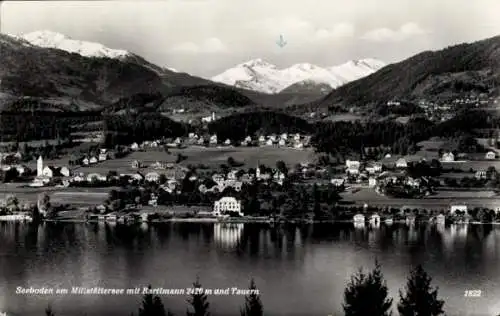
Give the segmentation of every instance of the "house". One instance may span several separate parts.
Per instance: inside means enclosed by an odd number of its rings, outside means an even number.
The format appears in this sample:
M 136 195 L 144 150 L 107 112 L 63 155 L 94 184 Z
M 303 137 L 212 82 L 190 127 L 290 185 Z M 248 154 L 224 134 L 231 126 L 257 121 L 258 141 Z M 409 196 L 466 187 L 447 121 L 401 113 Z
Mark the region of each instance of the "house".
M 107 152 L 101 152 L 98 157 L 98 160 L 101 161 L 106 161 L 108 159 L 108 155 Z
M 244 215 L 241 211 L 241 201 L 237 200 L 233 197 L 224 197 L 219 200 L 214 202 L 214 206 L 213 213 L 215 216 L 219 216 L 223 215 L 228 212 L 234 212 L 241 216 L 245 216 Z
M 370 176 L 368 183 L 369 181 L 369 187 L 375 187 L 377 184 L 377 180 L 375 178 L 371 177 Z
M 230 170 L 232 171 L 228 172 L 227 177 L 228 180 L 237 180 L 238 176 L 237 177 L 238 171 L 239 170 Z
M 210 144 L 214 145 L 218 143 L 217 135 L 215 134 L 211 136 L 209 142 Z
M 151 164 L 151 168 L 156 169 L 166 169 L 166 165 L 165 164 L 158 161 L 154 162 L 156 163 Z
M 453 153 L 451 152 L 447 152 L 442 155 L 442 161 L 445 162 L 453 162 L 455 159 L 455 157 Z
M 402 158 L 401 158 L 396 161 L 396 168 L 407 168 L 407 163 L 406 159 Z
M 85 179 L 83 173 L 80 174 L 75 176 L 71 179 L 71 181 L 76 182 L 81 182 L 85 181 Z
M 204 117 L 200 120 L 205 123 L 209 123 L 215 121 L 216 117 L 215 118 L 215 114 L 216 113 L 212 112 L 211 116 Z
M 137 172 L 137 173 L 131 175 L 131 178 L 134 180 L 138 181 L 142 181 L 144 178 L 145 177 L 141 174 Z
M 304 148 L 304 144 L 302 142 L 298 142 L 294 144 L 294 148 L 297 149 L 302 149 Z
M 107 177 L 98 173 L 89 173 L 86 178 L 87 182 L 102 181 L 106 181 L 107 179 Z
M 484 179 L 488 178 L 487 177 L 487 171 L 483 170 L 477 170 L 475 174 L 475 178 L 479 180 Z
M 99 160 L 94 156 L 92 156 L 89 160 L 89 164 L 94 164 L 98 163 Z
M 158 182 L 160 178 L 160 174 L 156 172 L 150 172 L 145 175 L 145 180 L 149 182 Z
M 70 177 L 71 175 L 71 171 L 66 167 L 64 166 L 60 168 L 59 171 L 60 174 L 65 177 Z
M 42 175 L 42 176 L 48 178 L 52 178 L 58 175 L 58 170 L 54 167 L 50 166 L 46 166 L 43 168 Z
M 488 151 L 485 156 L 485 159 L 490 160 L 496 159 L 496 155 L 495 152 L 491 151 Z
M 360 162 L 356 160 L 346 160 L 346 168 L 351 169 L 359 169 L 360 167 Z
M 138 160 L 134 160 L 133 162 L 132 160 L 131 166 L 133 169 L 137 169 L 141 167 L 141 165 L 139 161 Z
M 82 160 L 82 164 L 86 166 L 90 165 L 88 164 L 90 163 L 88 158 L 86 157 Z
M 382 165 L 378 163 L 374 163 L 366 166 L 365 169 L 369 174 L 375 174 L 382 171 Z
M 353 221 L 356 223 L 364 223 L 365 221 L 365 216 L 361 214 L 356 214 L 355 216 L 354 214 Z
M 417 178 L 417 179 L 410 177 L 408 177 L 405 182 L 406 184 L 406 185 L 418 188 L 421 184 L 421 180 Z
M 139 150 L 139 146 L 135 141 L 130 147 L 131 150 L 135 150 L 133 151 Z
M 335 178 L 330 180 L 331 184 L 332 184 L 336 187 L 340 187 L 344 185 L 345 183 L 345 179 L 343 178 Z
M 467 206 L 465 205 L 451 205 L 450 208 L 450 214 L 454 214 L 458 211 L 463 212 L 466 214 L 467 214 Z
M 220 184 L 224 183 L 224 179 L 225 180 L 223 175 L 219 174 L 215 174 L 212 176 L 212 180 L 219 185 Z
M 346 164 L 347 170 L 346 169 L 347 174 L 354 175 L 355 175 L 359 174 L 360 170 L 360 162 L 358 161 L 350 160 L 346 160 Z

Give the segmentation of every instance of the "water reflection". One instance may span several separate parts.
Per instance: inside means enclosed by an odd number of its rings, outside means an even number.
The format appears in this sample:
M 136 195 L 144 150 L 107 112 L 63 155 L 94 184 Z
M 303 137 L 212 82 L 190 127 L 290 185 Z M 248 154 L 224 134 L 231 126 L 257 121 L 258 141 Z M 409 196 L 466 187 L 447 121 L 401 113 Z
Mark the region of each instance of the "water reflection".
M 240 223 L 215 223 L 214 226 L 214 240 L 217 245 L 225 248 L 228 247 L 232 247 L 237 246 L 241 238 L 244 228 L 244 224 Z
M 131 287 L 151 282 L 182 288 L 198 274 L 208 286 L 246 286 L 250 275 L 259 279 L 259 288 L 266 294 L 265 305 L 270 314 L 286 313 L 291 314 L 324 315 L 341 308 L 343 287 L 350 274 L 360 266 L 371 267 L 376 256 L 381 263 L 389 286 L 395 293 L 404 282 L 410 265 L 424 263 L 440 289 L 440 294 L 447 298 L 448 314 L 453 315 L 467 312 L 475 315 L 485 313 L 500 293 L 496 285 L 500 283 L 500 227 L 492 225 L 444 225 L 398 224 L 377 226 L 344 224 L 296 225 L 183 223 L 122 225 L 106 223 L 78 224 L 48 223 L 37 225 L 30 223 L 0 223 L 0 237 L 2 241 L 0 264 L 0 308 L 23 315 L 39 315 L 47 303 L 46 299 L 17 296 L 13 290 L 18 285 L 59 286 L 79 285 L 85 287 L 100 286 Z M 114 305 L 110 305 L 110 298 L 95 296 L 71 296 L 53 301 L 66 316 L 86 311 L 89 316 L 116 313 L 124 314 L 136 309 L 138 300 L 125 297 L 112 298 Z M 219 313 L 232 314 L 241 304 L 240 298 L 219 297 L 210 302 Z M 488 289 L 488 296 L 479 298 L 473 308 L 463 298 L 463 289 L 473 287 Z M 184 311 L 185 297 L 169 299 L 169 304 L 178 315 Z M 305 288 L 310 289 L 311 295 L 298 291 Z

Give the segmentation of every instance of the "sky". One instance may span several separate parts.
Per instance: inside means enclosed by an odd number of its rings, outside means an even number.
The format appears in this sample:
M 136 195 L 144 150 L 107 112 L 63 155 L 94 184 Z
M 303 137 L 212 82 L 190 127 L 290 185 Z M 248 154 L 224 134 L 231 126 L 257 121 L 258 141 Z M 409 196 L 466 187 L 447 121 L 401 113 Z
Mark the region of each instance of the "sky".
M 402 60 L 422 51 L 439 49 L 458 43 L 469 42 L 500 35 L 500 0 L 264 0 L 145 0 L 125 1 L 6 1 L 1 3 L 0 24 L 2 33 L 21 34 L 39 30 L 49 30 L 61 33 L 71 38 L 102 43 L 107 47 L 131 51 L 158 65 L 169 67 L 203 77 L 211 77 L 242 62 L 257 58 L 261 58 L 281 68 L 304 62 L 324 67 L 337 65 L 353 59 L 374 58 L 390 63 Z M 282 34 L 287 44 L 280 48 L 276 42 Z

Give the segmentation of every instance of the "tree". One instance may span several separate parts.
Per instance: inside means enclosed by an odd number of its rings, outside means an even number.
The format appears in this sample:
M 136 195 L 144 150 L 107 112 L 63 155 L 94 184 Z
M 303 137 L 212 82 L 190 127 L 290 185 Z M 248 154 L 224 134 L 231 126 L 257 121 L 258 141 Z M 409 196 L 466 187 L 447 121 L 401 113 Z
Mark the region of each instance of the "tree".
M 253 278 L 252 278 L 250 283 L 249 290 L 251 291 L 249 295 L 245 296 L 245 307 L 241 309 L 240 313 L 241 315 L 242 316 L 262 316 L 263 314 L 263 306 L 260 300 L 260 298 Z
M 13 181 L 17 179 L 19 176 L 20 175 L 17 169 L 13 167 L 5 171 L 3 181 L 4 183 L 8 183 Z
M 43 193 L 38 197 L 38 201 L 37 206 L 40 213 L 47 216 L 49 218 L 53 218 L 57 216 L 57 212 L 55 208 L 51 207 L 50 197 L 47 193 Z
M 55 314 L 54 314 L 50 305 L 49 304 L 45 310 L 45 315 L 48 316 L 55 316 Z
M 227 158 L 227 164 L 232 167 L 234 167 L 236 164 L 236 162 L 234 158 L 230 156 L 230 157 Z
M 163 304 L 159 296 L 154 296 L 148 293 L 143 296 L 142 306 L 139 309 L 138 316 L 172 316 L 172 313 L 170 311 L 167 313 Z M 147 290 L 151 290 L 151 285 L 149 285 Z
M 196 282 L 193 283 L 193 293 L 190 294 L 190 298 L 187 299 L 188 303 L 192 306 L 193 312 L 187 311 L 187 316 L 210 316 L 210 313 L 208 312 L 209 304 L 207 300 L 207 296 L 204 292 L 202 286 L 199 281 L 199 279 L 197 276 Z
M 366 274 L 360 269 L 356 274 L 352 276 L 350 281 L 344 293 L 344 301 L 343 308 L 346 316 L 364 316 L 368 315 L 373 316 L 389 316 L 393 314 L 390 311 L 393 300 L 392 298 L 388 298 L 388 288 L 381 272 L 379 263 L 376 260 L 374 269 L 371 273 Z
M 276 168 L 281 172 L 286 175 L 288 173 L 288 169 L 285 162 L 281 160 L 280 160 L 276 162 Z
M 423 315 L 428 316 L 435 316 L 444 314 L 443 307 L 445 301 L 437 299 L 438 290 L 437 288 L 433 290 L 430 286 L 432 279 L 425 271 L 421 265 L 418 265 L 411 273 L 406 286 L 406 292 L 405 296 L 400 290 L 400 301 L 398 305 L 398 311 L 401 316 L 419 316 Z

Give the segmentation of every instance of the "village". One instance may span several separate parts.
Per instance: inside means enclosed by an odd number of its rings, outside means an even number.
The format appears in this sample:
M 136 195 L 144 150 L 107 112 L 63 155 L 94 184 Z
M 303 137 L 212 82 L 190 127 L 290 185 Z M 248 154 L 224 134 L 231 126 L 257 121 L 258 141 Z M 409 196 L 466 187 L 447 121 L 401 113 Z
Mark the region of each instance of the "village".
M 319 187 L 339 194 L 339 201 L 325 200 L 317 203 L 348 208 L 358 207 L 363 212 L 371 207 L 396 208 L 403 210 L 424 209 L 447 215 L 466 214 L 473 208 L 487 208 L 496 219 L 500 209 L 500 197 L 496 197 L 498 153 L 492 148 L 483 154 L 473 156 L 439 150 L 433 152 L 434 158 L 425 159 L 421 155 L 393 156 L 389 153 L 382 154 L 381 158 L 366 160 L 346 159 L 345 164 L 332 166 L 320 161 L 311 147 L 311 136 L 298 134 L 248 136 L 234 146 L 228 138 L 222 141 L 215 135 L 204 137 L 191 133 L 185 138 L 153 140 L 113 149 L 102 148 L 99 144 L 91 154 L 48 160 L 39 155 L 35 166 L 21 163 L 23 154 L 19 151 L 1 155 L 1 167 L 4 181 L 3 190 L 7 195 L 3 202 L 0 220 L 28 220 L 32 217 L 27 210 L 36 206 L 41 214 L 54 220 L 99 220 L 119 222 L 156 219 L 181 220 L 279 220 L 284 218 L 276 210 L 253 212 L 248 197 L 249 188 L 255 185 L 278 199 L 293 187 Z M 57 214 L 47 215 L 48 207 L 43 204 L 62 205 Z M 348 221 L 359 222 L 362 214 L 349 215 Z M 262 193 L 258 198 L 260 205 L 266 204 L 266 197 Z M 394 220 L 395 216 L 386 216 L 387 224 Z M 377 217 L 366 216 L 377 223 Z M 411 217 L 404 216 L 405 221 L 412 221 Z M 442 220 L 435 216 L 431 220 Z

